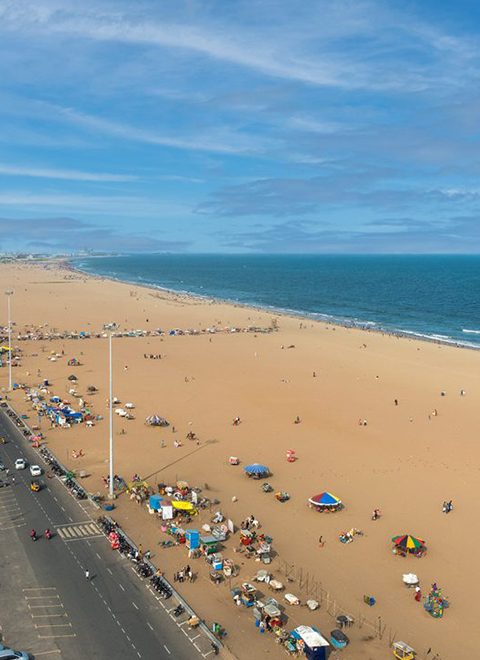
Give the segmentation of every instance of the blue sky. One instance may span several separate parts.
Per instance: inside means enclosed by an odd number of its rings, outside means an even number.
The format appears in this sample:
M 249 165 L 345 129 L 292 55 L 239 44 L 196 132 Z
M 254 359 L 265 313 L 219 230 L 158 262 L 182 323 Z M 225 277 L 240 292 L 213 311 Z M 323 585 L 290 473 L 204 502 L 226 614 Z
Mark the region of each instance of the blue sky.
M 23 249 L 49 251 L 89 248 L 97 250 L 215 252 L 479 252 L 480 242 L 480 84 L 480 15 L 475 2 L 405 2 L 238 0 L 113 0 L 1 0 L 0 13 L 0 250 Z

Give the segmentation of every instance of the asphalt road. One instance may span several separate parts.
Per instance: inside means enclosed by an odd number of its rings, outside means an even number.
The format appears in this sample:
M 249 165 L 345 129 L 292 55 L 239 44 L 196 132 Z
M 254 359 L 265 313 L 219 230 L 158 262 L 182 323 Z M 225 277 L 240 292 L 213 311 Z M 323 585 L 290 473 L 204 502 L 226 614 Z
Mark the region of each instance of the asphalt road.
M 0 435 L 8 439 L 7 444 L 0 446 L 0 459 L 10 471 L 8 478 L 0 471 L 0 480 L 15 482 L 0 489 L 0 624 L 4 639 L 15 648 L 30 652 L 36 658 L 62 658 L 66 660 L 121 658 L 127 660 L 141 658 L 172 658 L 180 660 L 204 657 L 213 653 L 205 641 L 199 652 L 186 633 L 168 614 L 170 600 L 162 603 L 152 596 L 135 573 L 130 562 L 111 550 L 104 537 L 95 532 L 84 504 L 77 502 L 57 479 L 42 477 L 45 486 L 38 494 L 30 491 L 30 471 L 16 471 L 13 466 L 15 458 L 24 457 L 31 464 L 41 463 L 38 456 L 16 429 L 2 410 L 0 416 Z M 58 532 L 49 542 L 44 537 L 33 543 L 29 535 L 32 528 L 41 534 L 47 527 Z M 88 536 L 74 537 L 79 525 Z M 90 573 L 90 581 L 85 576 L 86 568 Z

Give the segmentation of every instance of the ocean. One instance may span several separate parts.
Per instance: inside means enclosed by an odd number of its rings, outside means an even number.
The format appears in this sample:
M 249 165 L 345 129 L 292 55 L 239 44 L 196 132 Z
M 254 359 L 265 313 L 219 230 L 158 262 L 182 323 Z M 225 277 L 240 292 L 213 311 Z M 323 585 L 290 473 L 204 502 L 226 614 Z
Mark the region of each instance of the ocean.
M 306 316 L 326 321 L 369 328 L 480 348 L 480 256 L 440 255 L 422 256 L 310 255 L 185 255 L 136 254 L 132 255 L 84 258 L 72 260 L 73 266 L 88 273 L 128 282 L 225 300 Z

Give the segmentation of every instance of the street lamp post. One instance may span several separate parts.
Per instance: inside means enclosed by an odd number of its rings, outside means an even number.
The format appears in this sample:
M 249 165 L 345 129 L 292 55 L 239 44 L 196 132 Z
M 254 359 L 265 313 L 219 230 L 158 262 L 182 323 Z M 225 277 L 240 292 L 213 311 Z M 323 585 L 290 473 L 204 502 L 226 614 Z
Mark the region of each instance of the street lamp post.
M 112 333 L 110 333 L 109 338 L 109 452 L 110 466 L 109 495 L 111 500 L 113 500 L 114 494 L 114 481 L 113 458 L 113 397 L 112 374 Z
M 5 293 L 7 297 L 8 319 L 8 374 L 9 378 L 8 387 L 8 391 L 12 391 L 12 356 L 11 333 L 11 297 L 14 293 L 13 290 L 6 290 Z

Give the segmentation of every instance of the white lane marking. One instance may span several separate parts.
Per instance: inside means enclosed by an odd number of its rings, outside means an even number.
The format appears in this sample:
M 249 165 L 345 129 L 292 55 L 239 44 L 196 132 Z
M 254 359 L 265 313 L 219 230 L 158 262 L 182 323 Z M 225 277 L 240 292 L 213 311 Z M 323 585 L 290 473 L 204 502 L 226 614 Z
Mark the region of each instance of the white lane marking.
M 132 601 L 133 606 L 138 610 L 139 610 L 139 607 L 135 604 L 136 603 Z
M 35 657 L 52 654 L 54 653 L 58 653 L 62 652 L 58 649 L 56 649 L 49 651 L 45 651 L 37 652 L 35 653 Z
M 146 621 L 148 627 L 153 631 L 154 629 L 152 625 L 147 621 L 147 623 Z
M 165 650 L 166 650 L 168 654 L 171 654 L 171 652 L 165 644 L 163 646 Z
M 113 573 L 110 568 L 107 567 L 106 571 L 107 570 L 112 576 L 113 574 Z
M 118 586 L 124 591 L 126 591 L 122 584 L 119 583 Z

